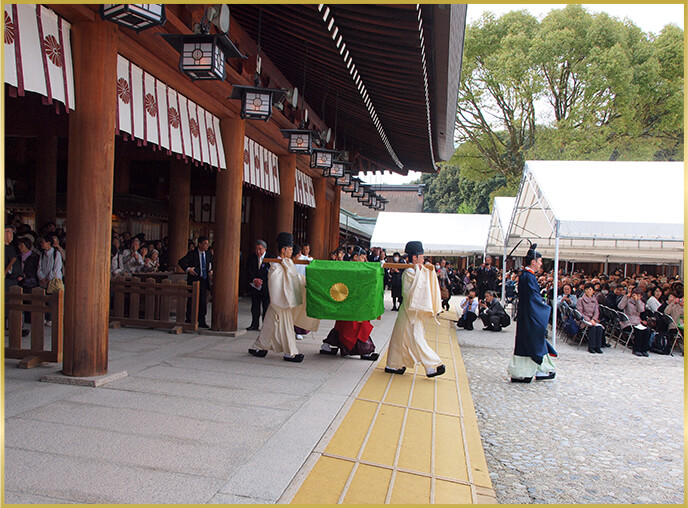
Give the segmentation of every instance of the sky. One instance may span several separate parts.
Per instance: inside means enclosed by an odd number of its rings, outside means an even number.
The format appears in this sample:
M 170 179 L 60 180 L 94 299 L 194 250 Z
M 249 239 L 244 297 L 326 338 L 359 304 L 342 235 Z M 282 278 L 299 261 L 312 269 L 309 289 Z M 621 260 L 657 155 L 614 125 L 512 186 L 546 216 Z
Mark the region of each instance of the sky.
M 657 34 L 668 24 L 673 23 L 684 29 L 684 4 L 582 4 L 587 10 L 594 13 L 605 12 L 614 17 L 629 19 L 644 31 Z M 543 18 L 550 10 L 562 8 L 565 4 L 519 4 L 513 3 L 491 4 L 469 4 L 467 8 L 467 24 L 474 22 L 486 11 L 491 11 L 498 17 L 507 12 L 514 10 L 527 10 L 539 19 Z M 408 176 L 388 173 L 367 176 L 360 174 L 361 179 L 367 183 L 384 184 L 398 184 L 409 183 L 421 177 L 419 172 L 409 172 Z

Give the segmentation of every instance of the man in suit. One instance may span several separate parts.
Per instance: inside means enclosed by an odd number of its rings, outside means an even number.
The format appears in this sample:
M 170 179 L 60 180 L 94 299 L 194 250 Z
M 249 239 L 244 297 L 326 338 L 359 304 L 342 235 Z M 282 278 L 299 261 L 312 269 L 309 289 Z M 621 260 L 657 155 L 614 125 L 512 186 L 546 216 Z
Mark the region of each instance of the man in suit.
M 477 270 L 476 279 L 477 277 L 478 295 L 484 295 L 487 290 L 495 291 L 496 289 L 497 269 L 492 264 L 492 259 L 490 255 L 486 256 L 482 265 Z
M 267 244 L 264 240 L 258 239 L 254 245 L 254 252 L 248 256 L 247 263 L 247 269 L 251 302 L 251 308 L 252 320 L 250 325 L 246 330 L 259 330 L 259 326 L 261 314 L 261 304 L 263 320 L 270 301 L 267 281 L 270 264 L 262 262 L 266 256 Z
M 497 331 L 495 332 L 501 331 L 502 327 L 510 325 L 510 319 L 500 302 L 494 295 L 493 291 L 489 290 L 485 292 L 485 300 L 479 304 L 480 308 L 480 312 L 479 316 L 483 322 L 484 326 L 484 330 Z
M 210 328 L 206 322 L 207 302 L 207 292 L 210 288 L 210 279 L 213 274 L 213 257 L 212 253 L 208 251 L 209 241 L 207 237 L 202 236 L 198 238 L 198 245 L 197 249 L 188 251 L 186 255 L 178 261 L 179 266 L 187 273 L 187 282 L 190 286 L 196 281 L 200 281 L 199 288 L 199 302 L 198 323 L 199 328 Z M 191 299 L 187 300 L 187 308 L 186 321 L 191 322 Z

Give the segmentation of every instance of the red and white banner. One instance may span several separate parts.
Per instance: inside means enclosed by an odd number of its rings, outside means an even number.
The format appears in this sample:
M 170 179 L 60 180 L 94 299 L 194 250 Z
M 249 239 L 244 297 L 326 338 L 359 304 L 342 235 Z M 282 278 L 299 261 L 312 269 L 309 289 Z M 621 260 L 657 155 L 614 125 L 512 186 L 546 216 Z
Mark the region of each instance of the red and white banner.
M 316 208 L 312 179 L 311 177 L 296 169 L 296 177 L 295 186 L 294 201 L 298 203 L 312 208 Z
M 41 5 L 21 4 L 12 4 L 6 3 L 4 7 L 5 82 L 13 87 L 18 95 L 23 96 L 27 90 L 44 96 L 49 104 L 54 100 L 64 104 L 68 110 L 75 108 L 74 97 L 73 66 L 71 49 L 70 24 L 60 17 L 53 11 Z
M 118 54 L 117 77 L 117 130 L 128 134 L 145 144 L 150 143 L 170 152 L 177 153 L 198 163 L 221 169 L 226 169 L 224 150 L 220 133 L 220 122 L 218 118 L 164 83 Z
M 264 147 L 248 137 L 245 137 L 244 150 L 243 182 L 249 185 L 258 188 L 271 194 L 280 195 L 280 190 L 278 163 L 278 159 L 277 155 L 271 152 Z

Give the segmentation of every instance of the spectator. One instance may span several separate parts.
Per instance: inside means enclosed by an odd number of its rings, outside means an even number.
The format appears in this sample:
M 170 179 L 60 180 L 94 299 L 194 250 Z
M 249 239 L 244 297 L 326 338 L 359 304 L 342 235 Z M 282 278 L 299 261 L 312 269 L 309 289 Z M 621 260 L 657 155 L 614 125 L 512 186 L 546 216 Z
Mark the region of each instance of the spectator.
M 619 283 L 613 286 L 613 291 L 608 294 L 604 305 L 614 310 L 620 310 L 618 305 L 622 298 L 624 289 L 623 285 Z
M 198 239 L 198 249 L 190 251 L 178 261 L 179 266 L 187 273 L 187 284 L 191 285 L 198 280 L 199 284 L 198 328 L 210 328 L 206 321 L 207 305 L 207 292 L 209 291 L 213 273 L 213 255 L 208 251 L 209 241 L 207 237 L 201 236 Z M 187 299 L 186 322 L 191 324 L 191 298 Z
M 15 248 L 12 244 L 14 240 L 14 236 L 16 229 L 12 224 L 5 227 L 5 260 L 6 264 L 5 273 L 5 288 L 7 293 L 9 288 L 18 284 L 18 277 L 21 271 L 18 261 L 18 257 L 19 257 Z
M 51 236 L 43 236 L 40 241 L 40 245 L 43 252 L 40 257 L 37 272 L 39 285 L 50 293 L 53 292 L 53 287 L 59 288 L 62 283 L 62 259 L 57 250 L 51 246 Z M 52 326 L 50 314 L 46 313 L 45 326 Z M 59 280 L 59 283 L 52 283 L 53 280 Z
M 458 321 L 457 326 L 469 330 L 473 330 L 473 322 L 478 318 L 478 300 L 476 297 L 476 290 L 471 289 L 468 295 L 461 304 L 463 311 L 462 315 Z
M 660 287 L 656 287 L 652 292 L 652 295 L 648 299 L 646 303 L 646 308 L 654 312 L 657 312 L 661 305 L 663 297 L 662 289 Z
M 389 270 L 391 281 L 390 280 L 391 289 L 391 293 L 393 304 L 392 311 L 399 311 L 403 300 L 402 295 L 402 271 L 395 268 Z M 393 263 L 404 263 L 398 251 L 393 254 Z
M 32 289 L 38 286 L 38 274 L 39 256 L 32 249 L 32 244 L 30 239 L 26 238 L 20 238 L 18 241 L 20 261 L 19 261 L 21 269 L 18 278 L 18 283 L 23 289 L 24 293 L 30 293 Z
M 566 283 L 562 289 L 563 294 L 559 295 L 557 300 L 557 304 L 558 308 L 565 306 L 572 310 L 572 309 L 576 309 L 578 299 L 576 295 L 572 294 L 572 288 L 570 284 Z
M 485 300 L 479 304 L 481 310 L 479 315 L 484 325 L 484 330 L 499 332 L 504 327 L 508 326 L 510 323 L 510 319 L 500 302 L 495 296 L 494 292 L 490 290 L 485 292 Z
M 673 293 L 671 293 L 666 307 L 664 313 L 667 315 L 671 316 L 674 322 L 670 325 L 670 329 L 678 328 L 683 333 L 684 307 L 684 299 Z
M 150 273 L 151 272 L 157 272 L 159 268 L 159 253 L 154 247 L 148 254 L 145 259 L 145 263 L 142 271 Z
M 117 238 L 113 238 L 111 248 L 111 275 L 119 275 L 123 273 L 124 267 L 123 256 L 119 248 L 119 241 Z
M 636 287 L 628 294 L 623 296 L 619 304 L 620 310 L 626 314 L 629 320 L 620 323 L 623 328 L 633 327 L 633 354 L 637 356 L 649 356 L 649 343 L 651 331 L 647 326 L 647 322 L 642 320 L 640 316 L 645 310 L 645 305 L 642 301 L 642 289 Z
M 140 246 L 140 241 L 137 237 L 133 237 L 130 242 L 129 248 L 123 252 L 123 265 L 124 263 L 123 273 L 129 275 L 140 272 L 142 267 L 144 266 L 144 260 L 142 256 L 139 252 Z
M 492 264 L 492 258 L 488 255 L 481 266 L 477 270 L 476 279 L 477 277 L 477 286 L 478 294 L 484 295 L 487 290 L 495 291 L 496 287 L 497 270 Z
M 247 261 L 247 270 L 249 282 L 249 290 L 251 298 L 251 308 L 252 320 L 250 325 L 246 330 L 259 330 L 262 305 L 262 316 L 264 321 L 270 300 L 268 289 L 268 273 L 270 266 L 268 263 L 264 263 L 263 260 L 266 256 L 267 243 L 261 239 L 257 239 L 254 245 L 254 252 L 249 255 Z
M 579 310 L 584 319 L 580 326 L 588 327 L 587 337 L 588 343 L 588 352 L 602 354 L 603 352 L 601 347 L 607 347 L 606 340 L 603 345 L 604 332 L 604 328 L 599 322 L 599 304 L 597 300 L 594 296 L 594 288 L 593 284 L 589 283 L 585 285 L 584 295 L 578 300 Z

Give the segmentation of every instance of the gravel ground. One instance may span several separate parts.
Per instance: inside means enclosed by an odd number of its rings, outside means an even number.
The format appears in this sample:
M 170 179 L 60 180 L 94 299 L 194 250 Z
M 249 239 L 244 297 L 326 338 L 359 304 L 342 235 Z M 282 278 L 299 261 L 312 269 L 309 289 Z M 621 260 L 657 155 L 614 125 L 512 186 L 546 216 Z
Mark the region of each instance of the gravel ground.
M 673 357 L 650 354 L 649 358 L 636 357 L 628 350 L 605 348 L 603 354 L 589 354 L 585 348 L 557 341 L 557 377 L 553 380 L 521 384 L 511 383 L 506 371 L 513 349 L 515 323 L 498 333 L 483 331 L 479 325 L 474 331 L 456 330 L 468 376 L 490 474 L 500 503 L 684 503 L 684 359 L 679 351 Z

